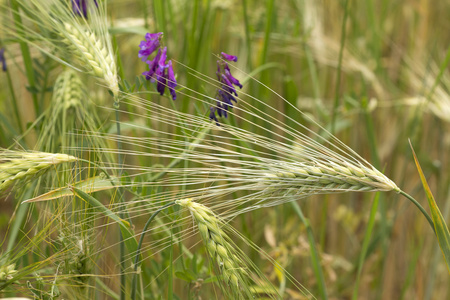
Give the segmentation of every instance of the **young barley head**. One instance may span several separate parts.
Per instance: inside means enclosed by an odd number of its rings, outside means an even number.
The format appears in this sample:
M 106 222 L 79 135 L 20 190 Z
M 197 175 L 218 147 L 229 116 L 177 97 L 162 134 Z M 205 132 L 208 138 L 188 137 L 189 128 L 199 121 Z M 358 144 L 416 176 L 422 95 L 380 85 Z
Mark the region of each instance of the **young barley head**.
M 15 268 L 15 264 L 11 264 L 7 265 L 4 265 L 0 266 L 0 286 L 1 284 L 2 283 L 11 280 L 18 271 Z
M 0 192 L 15 182 L 22 179 L 39 176 L 44 172 L 50 169 L 52 166 L 67 162 L 73 162 L 77 160 L 76 157 L 64 154 L 57 154 L 41 152 L 11 151 L 13 150 L 0 149 Z
M 223 276 L 225 282 L 230 288 L 233 293 L 241 298 L 252 297 L 248 284 L 248 275 L 242 260 L 235 254 L 229 238 L 222 228 L 223 224 L 213 212 L 209 208 L 190 199 L 183 199 L 175 201 L 178 205 L 187 208 L 190 212 L 197 225 L 203 241 L 204 242 L 210 256 L 216 263 Z
M 64 40 L 63 40 L 74 57 L 78 59 L 90 73 L 103 81 L 103 82 L 113 93 L 117 97 L 119 92 L 118 83 L 117 70 L 114 57 L 112 51 L 109 51 L 105 43 L 107 43 L 106 38 L 109 40 L 109 37 L 99 37 L 95 32 L 88 28 L 84 29 L 67 22 L 64 25 L 64 31 L 60 34 Z
M 20 9 L 25 13 L 20 15 L 24 22 L 29 25 L 22 28 L 16 28 L 12 19 L 15 15 L 20 14 L 5 4 L 0 4 L 1 15 L 6 20 L 4 24 L 6 33 L 34 46 L 60 62 L 74 69 L 84 71 L 98 78 L 102 84 L 109 88 L 116 98 L 119 92 L 117 72 L 117 68 L 111 44 L 106 15 L 106 1 L 97 2 L 90 0 L 86 1 L 89 18 L 78 16 L 68 1 L 51 0 L 47 1 L 30 0 L 20 2 Z

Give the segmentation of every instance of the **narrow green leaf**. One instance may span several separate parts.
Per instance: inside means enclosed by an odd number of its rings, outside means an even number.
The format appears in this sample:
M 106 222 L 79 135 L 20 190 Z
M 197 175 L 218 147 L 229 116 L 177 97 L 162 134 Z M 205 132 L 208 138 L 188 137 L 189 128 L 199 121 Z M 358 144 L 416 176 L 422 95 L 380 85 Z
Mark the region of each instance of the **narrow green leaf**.
M 96 176 L 76 183 L 72 185 L 74 187 L 86 193 L 91 193 L 103 190 L 111 189 L 117 187 L 114 185 L 119 185 L 118 178 L 114 177 L 106 178 L 103 176 Z M 46 201 L 55 199 L 66 196 L 70 196 L 73 194 L 72 190 L 68 187 L 62 187 L 64 188 L 59 188 L 38 196 L 34 198 L 23 201 L 22 203 L 35 202 Z
M 419 173 L 421 181 L 425 191 L 428 201 L 429 206 L 431 211 L 431 215 L 434 225 L 437 238 L 442 252 L 446 262 L 447 268 L 450 274 L 450 233 L 448 229 L 447 225 L 440 211 L 429 187 L 418 160 L 410 141 L 410 145 L 414 157 L 415 163 Z
M 173 272 L 173 241 L 171 238 L 171 244 L 169 250 L 169 258 L 168 283 L 168 300 L 173 300 Z
M 130 254 L 131 253 L 136 253 L 138 246 L 138 244 L 136 240 L 128 222 L 122 219 L 113 212 L 106 207 L 98 200 L 79 189 L 71 185 L 70 189 L 74 194 L 87 202 L 94 208 L 103 213 L 108 217 L 112 219 L 119 224 L 125 244 Z
M 316 278 L 320 293 L 321 299 L 328 299 L 328 294 L 326 286 L 325 279 L 322 268 L 321 263 L 320 254 L 317 248 L 312 229 L 308 220 L 305 218 L 301 209 L 297 202 L 293 201 L 291 204 L 301 221 L 306 227 L 308 239 L 310 246 L 311 261 L 312 263 L 314 273 Z
M 175 274 L 176 277 L 190 283 L 191 282 L 195 280 L 195 277 L 192 277 L 190 273 L 185 271 L 176 271 Z

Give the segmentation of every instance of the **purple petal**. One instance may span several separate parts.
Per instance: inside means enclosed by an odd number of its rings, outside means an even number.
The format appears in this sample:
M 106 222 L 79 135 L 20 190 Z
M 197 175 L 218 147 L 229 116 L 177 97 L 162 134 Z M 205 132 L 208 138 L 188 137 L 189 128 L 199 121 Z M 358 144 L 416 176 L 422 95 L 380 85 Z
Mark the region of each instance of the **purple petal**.
M 147 33 L 145 37 L 145 41 L 141 41 L 140 45 L 138 46 L 142 49 L 139 52 L 138 56 L 144 61 L 149 56 L 158 48 L 160 47 L 160 37 L 162 34 L 161 32 L 159 33 L 155 33 L 153 34 Z
M 148 33 L 145 35 L 145 39 L 148 41 L 159 40 L 160 38 L 163 34 L 164 33 L 160 32 L 158 33 Z
M 220 125 L 217 118 L 215 114 L 216 110 L 214 107 L 210 107 L 210 112 L 209 116 L 210 120 L 211 120 L 215 121 L 217 126 L 221 126 Z
M 228 65 L 229 64 L 225 65 L 224 69 L 226 77 L 230 80 L 229 81 L 240 88 L 244 87 L 240 84 L 239 80 L 238 80 L 232 76 L 231 72 Z
M 152 75 L 153 75 L 153 72 L 149 71 L 145 71 L 141 74 L 145 76 L 146 80 L 150 80 Z
M 157 91 L 161 94 L 159 95 L 163 95 L 165 90 L 166 84 L 166 78 L 164 76 L 160 76 L 158 79 L 157 86 Z
M 228 109 L 227 105 L 223 103 L 217 102 L 216 109 L 217 112 L 219 116 L 220 117 L 224 116 L 223 117 L 227 118 L 227 113 Z
M 232 93 L 234 93 L 237 97 L 237 93 L 234 87 L 227 77 L 223 73 L 221 77 L 222 79 L 222 83 L 226 84 L 226 85 Z
M 221 72 L 222 74 L 221 67 L 221 61 L 217 61 L 217 69 L 216 73 L 218 81 L 221 81 Z
M 159 58 L 158 64 L 160 67 L 167 68 L 167 67 L 165 62 L 167 58 L 167 47 L 164 47 Z
M 5 73 L 7 70 L 6 60 L 4 54 L 5 49 L 3 48 L 1 49 L 0 50 L 0 61 L 2 64 L 2 69 Z
M 221 52 L 222 57 L 226 60 L 231 61 L 237 62 L 237 56 L 230 55 L 223 52 Z
M 170 61 L 169 59 L 167 72 L 168 78 L 168 87 L 171 94 L 173 100 L 176 100 L 176 92 L 174 88 L 177 86 L 177 83 L 175 78 L 173 68 L 171 59 Z
M 73 12 L 77 15 L 82 16 L 87 19 L 88 8 L 87 8 L 89 0 L 73 0 L 71 1 L 72 5 L 72 8 Z M 94 0 L 93 3 L 94 3 L 97 8 L 98 6 L 98 4 L 96 0 Z
M 156 77 L 157 82 L 158 81 L 162 80 L 161 77 L 164 77 L 165 69 L 169 66 L 165 64 L 165 61 L 167 57 L 166 50 L 167 52 L 167 50 L 166 46 L 163 50 L 158 52 L 159 56 L 158 58 L 158 62 L 155 73 Z M 155 56 L 155 62 L 157 58 Z
M 152 80 L 152 83 L 154 80 L 154 76 L 153 76 L 157 70 L 157 68 L 160 56 L 161 56 L 161 49 L 159 49 L 157 54 L 154 58 L 153 60 L 149 60 L 146 62 L 149 66 L 149 71 L 147 71 L 141 74 L 145 75 L 147 80 Z
M 154 58 L 149 65 L 149 66 L 153 72 L 154 75 L 155 75 L 156 71 L 157 73 L 159 60 L 160 59 L 162 52 L 161 54 L 161 49 L 158 49 L 157 55 Z M 156 76 L 152 76 L 152 82 L 154 82 L 155 77 Z
M 157 82 L 157 91 L 162 95 L 163 95 L 165 90 L 166 84 L 166 79 L 168 76 L 166 70 L 169 66 L 164 63 L 167 57 L 166 51 L 167 53 L 167 47 L 164 47 L 161 53 L 158 61 L 158 65 L 155 73 Z
M 72 9 L 75 14 L 80 16 L 83 15 L 86 17 L 84 13 L 87 10 L 83 10 L 83 4 L 85 8 L 86 3 L 82 0 L 72 0 Z

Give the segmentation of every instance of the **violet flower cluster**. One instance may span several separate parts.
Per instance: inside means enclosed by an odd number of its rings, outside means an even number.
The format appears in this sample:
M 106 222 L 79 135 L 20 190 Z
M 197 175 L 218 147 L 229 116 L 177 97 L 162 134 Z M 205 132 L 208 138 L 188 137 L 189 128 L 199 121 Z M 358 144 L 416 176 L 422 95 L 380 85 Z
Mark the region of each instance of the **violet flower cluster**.
M 242 86 L 236 78 L 232 76 L 230 69 L 227 62 L 224 60 L 237 62 L 237 56 L 230 55 L 223 52 L 222 51 L 221 56 L 224 59 L 218 59 L 217 64 L 218 68 L 216 73 L 218 80 L 221 84 L 221 87 L 218 89 L 216 99 L 217 99 L 216 106 L 210 108 L 210 113 L 209 118 L 214 121 L 220 126 L 218 121 L 217 116 L 227 118 L 228 114 L 228 110 L 233 107 L 233 102 L 237 103 L 235 96 L 238 97 L 235 86 L 242 88 Z
M 2 65 L 2 69 L 5 73 L 7 70 L 6 60 L 4 54 L 5 48 L 1 48 L 0 51 L 0 61 Z
M 162 32 L 158 33 L 147 33 L 145 36 L 145 40 L 140 43 L 139 57 L 148 64 L 149 70 L 142 73 L 146 78 L 152 82 L 157 82 L 157 91 L 162 95 L 164 94 L 166 85 L 167 86 L 173 100 L 176 100 L 176 94 L 175 87 L 178 85 L 175 78 L 171 59 L 166 64 L 167 54 L 167 47 L 162 48 L 161 45 Z M 152 60 L 148 60 L 148 57 L 153 54 L 157 49 L 157 53 Z
M 95 6 L 99 7 L 98 6 L 97 0 L 71 0 L 72 4 L 72 8 L 73 12 L 77 15 L 82 16 L 85 18 L 87 18 L 87 5 L 89 1 L 93 1 L 95 5 Z

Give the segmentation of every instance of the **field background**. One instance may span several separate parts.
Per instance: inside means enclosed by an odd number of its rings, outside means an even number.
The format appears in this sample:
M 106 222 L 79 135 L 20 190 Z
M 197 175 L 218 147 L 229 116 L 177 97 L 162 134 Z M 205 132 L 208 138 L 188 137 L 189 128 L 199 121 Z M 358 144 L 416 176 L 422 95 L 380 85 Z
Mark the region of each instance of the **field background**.
M 408 143 L 410 139 L 438 204 L 446 220 L 450 220 L 450 137 L 449 133 L 450 111 L 450 2 L 425 0 L 379 1 L 316 1 L 310 0 L 226 1 L 140 1 L 109 1 L 108 8 L 112 33 L 121 63 L 120 76 L 132 83 L 146 68 L 137 56 L 138 46 L 146 32 L 164 32 L 164 42 L 174 63 L 178 81 L 194 90 L 211 95 L 215 91 L 191 75 L 182 64 L 214 78 L 216 55 L 222 51 L 239 56 L 237 67 L 244 72 L 236 75 L 244 84 L 243 91 L 275 107 L 283 114 L 290 115 L 292 109 L 275 94 L 244 75 L 251 74 L 335 135 L 427 207 L 426 200 Z M 381 193 L 366 256 L 360 262 L 360 255 L 376 193 L 352 193 L 313 196 L 298 202 L 309 222 L 323 269 L 325 285 L 329 299 L 350 299 L 355 292 L 355 282 L 359 280 L 358 299 L 447 299 L 450 295 L 449 274 L 436 239 L 423 216 L 411 203 L 393 192 Z M 6 39 L 3 44 L 9 71 L 0 73 L 0 146 L 47 151 L 39 135 L 40 118 L 50 105 L 54 80 L 61 71 L 60 66 L 31 47 L 33 67 L 38 77 L 35 93 L 39 100 L 37 107 L 33 102 L 19 45 Z M 307 229 L 290 203 L 243 214 L 232 221 L 232 225 L 270 255 L 319 300 L 323 297 L 323 289 L 313 269 Z M 50 204 L 19 206 L 21 199 L 49 190 L 51 178 L 47 178 L 37 186 L 32 182 L 22 185 L 18 194 L 9 191 L 0 202 L 0 227 L 1 253 L 21 242 L 24 235 L 32 235 L 42 230 L 43 212 L 56 209 Z M 162 252 L 146 261 L 146 279 L 153 282 L 147 293 L 147 299 L 166 299 L 169 253 Z M 223 298 L 201 280 L 208 276 L 199 271 L 190 283 L 174 277 L 174 294 L 181 299 L 198 299 Z M 114 116 L 99 105 L 113 105 L 107 93 L 85 77 L 86 90 L 100 121 L 99 131 L 108 132 Z M 272 265 L 242 244 L 242 248 L 271 281 L 280 286 L 285 278 L 274 270 Z M 116 274 L 118 265 L 114 247 L 102 252 L 105 273 Z M 195 107 L 189 98 L 182 95 L 174 102 L 178 110 L 208 114 L 206 109 Z M 111 290 L 108 296 L 96 294 L 99 299 L 117 297 L 118 276 L 112 275 L 103 281 Z M 18 270 L 26 261 L 41 260 L 48 250 L 44 248 L 16 261 Z M 207 260 L 197 234 L 183 241 Z M 287 282 L 284 297 L 288 299 L 313 298 L 303 295 Z M 153 94 L 144 96 L 147 100 L 169 105 L 170 99 Z M 22 279 L 18 295 L 30 295 Z M 317 132 L 319 127 L 305 119 L 297 119 Z M 135 228 L 142 228 L 147 218 L 134 219 Z M 174 246 L 175 265 L 179 264 L 180 250 Z M 40 271 L 47 274 L 55 274 L 54 265 Z M 113 237 L 117 228 L 110 228 L 104 240 Z M 19 232 L 11 241 L 10 234 L 17 225 Z M 257 130 L 248 124 L 241 125 L 249 131 Z M 98 198 L 107 200 L 108 196 L 99 193 Z M 121 107 L 129 112 L 137 108 Z M 157 123 L 149 121 L 148 125 L 158 127 Z M 4 295 L 17 295 L 10 290 Z M 124 114 L 121 120 L 128 120 L 129 116 Z

